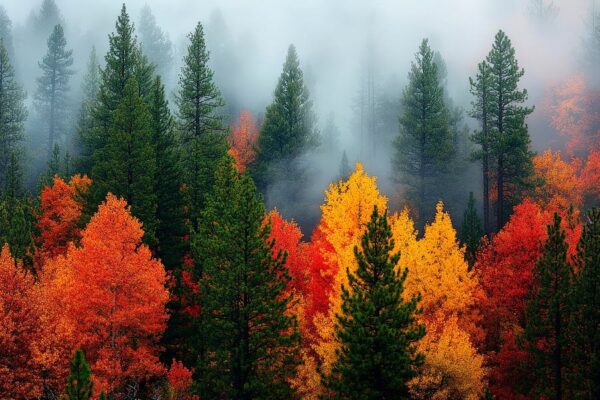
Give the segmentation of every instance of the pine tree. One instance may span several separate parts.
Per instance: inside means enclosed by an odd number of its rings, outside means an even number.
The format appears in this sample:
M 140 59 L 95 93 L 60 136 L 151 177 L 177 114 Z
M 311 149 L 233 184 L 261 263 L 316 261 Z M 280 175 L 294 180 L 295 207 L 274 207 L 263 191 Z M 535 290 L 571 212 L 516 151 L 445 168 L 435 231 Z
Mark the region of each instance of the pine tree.
M 7 172 L 11 159 L 18 151 L 19 143 L 23 140 L 24 124 L 27 117 L 27 112 L 24 105 L 25 95 L 20 85 L 16 82 L 14 70 L 9 60 L 7 51 L 2 38 L 0 38 L 0 188 L 4 188 L 6 184 L 6 178 Z
M 68 84 L 70 76 L 74 73 L 70 68 L 73 63 L 72 50 L 66 50 L 66 41 L 61 24 L 55 26 L 47 42 L 48 49 L 46 54 L 39 64 L 43 75 L 36 80 L 38 85 L 35 97 L 40 115 L 47 124 L 48 134 L 48 159 L 51 156 L 55 143 L 59 140 L 61 135 L 65 135 L 65 127 L 66 115 Z
M 93 112 L 97 99 L 100 83 L 100 67 L 98 61 L 95 47 L 93 47 L 88 60 L 86 72 L 83 78 L 81 86 L 83 97 L 77 120 L 77 133 L 73 147 L 78 156 L 76 162 L 79 171 L 87 173 L 91 172 L 92 154 L 93 151 L 91 138 L 93 133 Z
M 304 82 L 303 73 L 300 68 L 297 53 L 294 46 L 290 45 L 280 78 L 275 89 L 273 102 L 267 108 L 264 123 L 258 140 L 258 156 L 254 175 L 258 185 L 263 191 L 269 183 L 280 178 L 297 180 L 303 175 L 292 161 L 302 154 L 318 145 L 318 132 L 315 126 L 315 116 L 313 112 L 308 90 Z
M 474 132 L 470 139 L 481 148 L 472 153 L 472 159 L 481 159 L 482 165 L 483 198 L 484 232 L 488 235 L 491 231 L 490 214 L 490 174 L 493 158 L 491 145 L 492 125 L 492 115 L 494 111 L 494 106 L 492 94 L 493 78 L 491 73 L 491 69 L 489 64 L 484 61 L 478 64 L 478 71 L 474 79 L 469 77 L 471 94 L 476 98 L 472 103 L 472 109 L 469 116 L 478 120 L 480 124 L 480 130 Z
M 587 223 L 584 227 L 577 249 L 577 255 L 575 260 L 576 270 L 578 271 L 571 296 L 574 312 L 569 331 L 575 345 L 571 348 L 571 366 L 574 370 L 574 379 L 572 387 L 577 398 L 588 399 L 596 399 L 600 397 L 600 299 L 598 295 L 600 291 L 600 209 L 596 208 L 587 213 Z
M 463 215 L 460 231 L 460 236 L 462 244 L 466 246 L 466 257 L 471 267 L 474 265 L 476 255 L 480 241 L 484 233 L 481 226 L 481 222 L 477 213 L 473 192 L 470 192 L 467 207 Z
M 176 142 L 174 131 L 174 124 L 165 95 L 165 91 L 160 77 L 156 77 L 153 86 L 152 101 L 150 107 L 150 124 L 154 143 L 156 147 L 156 172 L 155 187 L 158 225 L 156 231 L 158 243 L 157 253 L 167 268 L 172 269 L 181 264 L 183 257 L 184 244 L 183 239 L 186 233 L 184 218 L 184 204 L 182 194 L 182 178 L 179 149 Z
M 425 210 L 434 209 L 435 202 L 439 200 L 439 181 L 443 173 L 447 168 L 453 153 L 451 132 L 449 128 L 448 113 L 444 99 L 443 89 L 439 81 L 437 66 L 434 61 L 434 54 L 428 43 L 428 39 L 423 39 L 409 74 L 409 83 L 404 91 L 402 99 L 404 110 L 403 114 L 400 118 L 400 134 L 395 141 L 396 153 L 394 163 L 404 184 L 408 186 L 411 197 L 419 211 L 419 222 L 424 225 L 426 215 Z
M 91 379 L 91 370 L 85 359 L 83 351 L 79 349 L 74 352 L 74 357 L 70 365 L 71 374 L 68 378 L 68 383 L 66 389 L 67 400 L 89 400 L 92 395 L 93 383 Z
M 146 54 L 150 62 L 156 66 L 157 74 L 162 77 L 163 82 L 167 80 L 173 59 L 173 46 L 167 35 L 157 24 L 154 16 L 149 6 L 147 4 L 142 8 L 140 16 L 139 29 L 141 48 L 144 54 Z
M 202 306 L 204 317 L 204 352 L 197 369 L 202 390 L 200 394 L 202 398 L 247 399 L 273 398 L 277 399 L 294 398 L 294 390 L 290 387 L 289 380 L 294 375 L 299 358 L 300 342 L 296 319 L 290 313 L 293 298 L 285 289 L 290 278 L 287 271 L 285 254 L 273 252 L 273 242 L 269 240 L 270 223 L 264 223 L 265 209 L 256 192 L 256 188 L 250 177 L 238 174 L 233 165 L 233 160 L 227 156 L 219 164 L 216 174 L 216 183 L 205 208 L 200 229 L 193 239 L 196 253 L 201 265 L 200 290 L 203 295 Z
M 533 269 L 534 285 L 530 300 L 527 306 L 525 334 L 529 350 L 535 358 L 537 367 L 535 373 L 538 379 L 534 387 L 538 394 L 556 400 L 560 400 L 565 397 L 565 378 L 567 347 L 567 328 L 570 314 L 569 297 L 573 276 L 572 268 L 567 259 L 568 246 L 565 240 L 565 233 L 561 226 L 561 218 L 555 212 L 553 224 L 548 226 L 548 238 L 542 249 L 542 253 Z
M 408 381 L 416 375 L 416 368 L 423 362 L 423 356 L 416 353 L 415 343 L 425 335 L 425 328 L 416 321 L 418 310 L 418 298 L 414 297 L 405 302 L 402 297 L 408 270 L 397 271 L 396 266 L 399 260 L 399 254 L 391 255 L 394 245 L 386 211 L 380 215 L 376 206 L 361 241 L 361 248 L 355 247 L 354 251 L 358 264 L 356 272 L 352 273 L 347 269 L 349 286 L 342 285 L 342 314 L 337 316 L 336 335 L 341 345 L 337 353 L 337 360 L 333 366 L 330 376 L 325 377 L 325 385 L 333 394 L 333 398 L 346 399 L 409 399 Z
M 34 244 L 32 230 L 34 218 L 33 208 L 29 200 L 15 197 L 8 197 L 9 192 L 7 191 L 0 202 L 0 243 L 8 243 L 11 251 L 15 258 L 22 261 L 25 266 L 32 267 L 32 257 Z M 14 186 L 20 186 L 15 183 Z
M 0 4 L 0 40 L 2 40 L 7 51 L 9 58 L 13 59 L 14 55 L 13 39 L 12 32 L 12 23 L 6 12 L 5 8 Z
M 213 71 L 208 67 L 209 53 L 206 48 L 202 24 L 198 23 L 194 31 L 188 36 L 190 42 L 179 79 L 179 87 L 176 97 L 176 103 L 178 107 L 179 129 L 184 151 L 185 181 L 188 193 L 189 219 L 193 227 L 196 227 L 199 216 L 204 204 L 206 195 L 211 189 L 214 182 L 214 174 L 218 161 L 227 151 L 227 144 L 222 123 L 224 118 L 219 114 L 219 110 L 224 104 L 220 93 L 213 80 Z
M 518 203 L 523 191 L 528 187 L 528 179 L 533 173 L 532 159 L 533 153 L 529 150 L 530 140 L 525 119 L 534 109 L 520 105 L 527 100 L 527 91 L 518 89 L 519 80 L 525 73 L 519 66 L 510 40 L 501 29 L 496 35 L 492 49 L 486 59 L 491 69 L 491 93 L 494 111 L 491 115 L 491 121 L 493 128 L 491 132 L 491 147 L 496 167 L 496 182 L 497 194 L 496 215 L 497 219 L 496 230 L 501 229 L 504 224 L 509 213 L 509 208 Z
M 147 243 L 155 244 L 156 216 L 156 196 L 154 192 L 154 187 L 156 176 L 156 151 L 151 130 L 150 114 L 146 104 L 139 94 L 139 87 L 135 77 L 131 77 L 125 86 L 122 99 L 114 111 L 113 120 L 108 132 L 105 145 L 94 153 L 93 160 L 92 178 L 94 182 L 92 189 L 92 196 L 95 204 L 99 204 L 108 192 L 124 197 L 131 208 L 132 213 L 143 222 L 145 234 L 144 238 Z
M 347 180 L 350 175 L 352 171 L 350 167 L 346 151 L 344 150 L 342 154 L 342 157 L 340 163 L 338 180 Z

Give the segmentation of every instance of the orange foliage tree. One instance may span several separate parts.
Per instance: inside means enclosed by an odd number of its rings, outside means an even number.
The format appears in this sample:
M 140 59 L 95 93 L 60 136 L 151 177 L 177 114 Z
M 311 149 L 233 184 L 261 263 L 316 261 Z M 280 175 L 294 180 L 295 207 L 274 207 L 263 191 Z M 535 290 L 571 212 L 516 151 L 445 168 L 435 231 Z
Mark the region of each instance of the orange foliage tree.
M 235 159 L 235 166 L 239 172 L 244 172 L 248 165 L 252 163 L 256 158 L 256 145 L 259 135 L 259 130 L 250 112 L 248 111 L 242 111 L 236 124 L 232 127 L 232 131 L 228 140 L 230 148 L 228 153 Z
M 199 400 L 198 396 L 192 394 L 192 387 L 193 383 L 192 372 L 188 369 L 179 361 L 173 360 L 171 365 L 167 373 L 167 400 Z
M 571 206 L 578 208 L 582 207 L 583 197 L 582 183 L 578 175 L 578 162 L 568 162 L 563 160 L 559 151 L 555 152 L 548 150 L 542 154 L 535 156 L 533 160 L 534 168 L 536 177 L 541 181 L 539 185 L 534 188 L 533 198 L 542 208 L 554 211 L 565 211 Z

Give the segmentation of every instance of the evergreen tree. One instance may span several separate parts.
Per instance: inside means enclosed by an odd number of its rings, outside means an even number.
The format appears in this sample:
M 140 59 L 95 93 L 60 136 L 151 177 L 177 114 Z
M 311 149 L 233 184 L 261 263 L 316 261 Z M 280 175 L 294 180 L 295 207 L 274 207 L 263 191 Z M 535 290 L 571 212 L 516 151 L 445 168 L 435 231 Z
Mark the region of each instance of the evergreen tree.
M 352 170 L 350 167 L 346 151 L 344 150 L 342 154 L 342 157 L 340 163 L 339 171 L 339 175 L 338 179 L 340 180 L 344 180 L 348 179 L 348 178 L 352 172 Z
M 346 399 L 409 399 L 408 381 L 416 375 L 416 368 L 423 362 L 423 356 L 416 353 L 415 343 L 425 335 L 425 328 L 416 321 L 418 310 L 418 298 L 413 297 L 408 301 L 403 300 L 402 295 L 408 270 L 398 271 L 399 254 L 390 254 L 394 247 L 391 230 L 385 212 L 380 216 L 376 206 L 361 242 L 361 250 L 355 247 L 354 252 L 359 265 L 355 274 L 347 270 L 349 287 L 342 286 L 342 314 L 337 316 L 336 336 L 341 346 L 337 353 L 337 360 L 333 366 L 330 376 L 325 377 L 326 387 L 333 392 L 333 398 Z
M 20 85 L 16 82 L 14 70 L 9 60 L 7 51 L 2 38 L 0 38 L 0 188 L 4 188 L 6 184 L 6 178 L 7 172 L 11 159 L 18 151 L 19 143 L 23 140 L 24 124 L 27 117 L 26 109 L 24 105 L 25 95 Z
M 74 357 L 70 365 L 70 370 L 71 372 L 68 378 L 68 383 L 66 389 L 67 400 L 89 400 L 92 395 L 93 383 L 91 380 L 91 370 L 85 359 L 83 351 L 79 349 L 75 351 Z
M 47 167 L 45 172 L 40 181 L 40 189 L 44 188 L 43 187 L 52 183 L 54 176 L 62 176 L 62 172 L 60 156 L 60 148 L 58 144 L 54 144 L 53 150 L 47 163 Z
M 154 187 L 156 176 L 156 151 L 153 141 L 149 110 L 144 100 L 140 97 L 138 84 L 135 77 L 131 77 L 125 86 L 122 99 L 114 111 L 113 121 L 109 128 L 105 145 L 94 153 L 92 175 L 94 182 L 92 187 L 94 204 L 99 204 L 108 192 L 124 197 L 131 208 L 132 213 L 144 223 L 145 242 L 155 244 L 156 216 L 156 196 L 154 192 Z
M 490 211 L 490 175 L 493 158 L 491 143 L 493 126 L 491 117 L 494 111 L 494 104 L 492 94 L 493 78 L 491 73 L 491 69 L 489 64 L 484 61 L 478 64 L 478 71 L 474 79 L 469 77 L 470 86 L 470 90 L 475 99 L 472 103 L 472 109 L 469 116 L 478 120 L 480 124 L 480 129 L 474 132 L 470 139 L 475 143 L 481 147 L 472 153 L 472 159 L 481 160 L 482 164 L 483 199 L 484 231 L 487 235 L 491 232 Z
M 496 167 L 496 181 L 497 195 L 496 214 L 497 220 L 496 229 L 499 230 L 503 227 L 512 205 L 518 203 L 523 191 L 528 187 L 528 180 L 533 172 L 532 159 L 533 153 L 529 150 L 530 140 L 525 119 L 529 114 L 533 112 L 533 108 L 521 106 L 527 99 L 527 91 L 518 89 L 519 80 L 525 73 L 519 66 L 510 40 L 501 29 L 496 35 L 492 49 L 486 59 L 491 69 L 491 93 L 494 111 L 491 115 L 491 123 L 493 127 L 491 134 L 491 147 Z
M 258 185 L 263 191 L 269 183 L 279 178 L 297 180 L 302 176 L 302 172 L 297 169 L 292 161 L 302 154 L 318 145 L 318 132 L 315 126 L 315 118 L 308 90 L 304 82 L 303 73 L 299 66 L 299 62 L 295 47 L 290 45 L 280 78 L 275 89 L 273 102 L 267 108 L 264 123 L 258 141 L 258 152 L 255 173 Z
M 95 106 L 100 84 L 100 68 L 97 57 L 95 47 L 93 47 L 88 60 L 86 72 L 83 78 L 81 86 L 83 97 L 77 120 L 77 135 L 75 138 L 74 149 L 78 155 L 77 164 L 79 170 L 88 174 L 91 169 L 92 156 L 93 148 L 91 148 L 92 143 L 91 139 L 93 132 L 93 122 L 92 113 Z
M 14 55 L 13 39 L 12 32 L 12 22 L 8 16 L 4 7 L 0 4 L 0 38 L 4 43 L 9 58 L 13 59 Z
M 440 179 L 447 168 L 453 154 L 452 139 L 448 119 L 448 111 L 445 104 L 443 90 L 440 84 L 437 67 L 434 61 L 434 54 L 429 45 L 427 39 L 423 39 L 409 74 L 409 83 L 404 91 L 402 101 L 404 109 L 403 114 L 400 118 L 400 133 L 395 142 L 396 149 L 395 166 L 401 174 L 402 183 L 408 186 L 409 195 L 419 210 L 419 223 L 424 224 L 426 215 L 425 211 L 434 209 L 435 202 L 439 200 L 439 191 Z
M 573 270 L 567 259 L 568 246 L 565 240 L 565 233 L 561 226 L 561 218 L 555 212 L 553 224 L 548 226 L 548 238 L 543 247 L 541 255 L 533 269 L 534 284 L 530 300 L 527 306 L 525 334 L 529 349 L 536 361 L 535 373 L 538 378 L 534 387 L 538 394 L 554 400 L 560 400 L 565 397 L 565 378 L 568 333 L 567 329 L 570 311 L 569 302 L 569 295 L 571 288 Z
M 600 209 L 596 208 L 590 211 L 587 216 L 587 224 L 584 225 L 583 232 L 577 247 L 576 268 L 578 272 L 571 296 L 575 311 L 570 326 L 570 332 L 574 342 L 571 351 L 571 365 L 574 370 L 574 381 L 572 387 L 576 398 L 587 399 L 600 399 L 600 260 Z
M 480 240 L 484 234 L 481 226 L 481 222 L 477 213 L 473 192 L 470 192 L 467 207 L 463 215 L 460 231 L 460 236 L 462 244 L 466 246 L 466 257 L 471 267 L 474 265 L 477 249 L 478 250 Z
M 202 24 L 198 23 L 194 31 L 188 36 L 190 42 L 179 79 L 179 87 L 176 97 L 176 103 L 178 107 L 179 127 L 181 139 L 184 149 L 185 182 L 187 186 L 189 213 L 189 217 L 192 227 L 196 227 L 200 213 L 204 205 L 206 195 L 212 188 L 214 181 L 214 174 L 218 160 L 227 152 L 227 145 L 222 123 L 224 118 L 218 113 L 223 104 L 221 95 L 213 80 L 213 71 L 208 67 L 209 53 L 206 48 Z
M 39 64 L 43 75 L 36 80 L 38 85 L 35 97 L 40 115 L 47 125 L 48 133 L 48 153 L 49 159 L 54 148 L 54 144 L 60 139 L 60 136 L 65 134 L 65 122 L 67 118 L 66 114 L 68 85 L 70 76 L 74 73 L 70 68 L 73 63 L 72 51 L 66 49 L 66 41 L 63 30 L 62 25 L 56 25 L 53 30 L 47 42 L 48 49 L 46 54 Z
M 181 264 L 183 257 L 184 244 L 183 239 L 186 233 L 184 218 L 184 204 L 182 194 L 182 178 L 179 149 L 177 145 L 174 133 L 174 124 L 160 77 L 156 77 L 153 86 L 152 101 L 150 107 L 150 122 L 153 139 L 156 149 L 156 171 L 155 188 L 157 208 L 157 216 L 158 223 L 156 234 L 158 242 L 157 253 L 167 268 L 172 269 Z
M 139 30 L 141 46 L 142 51 L 148 58 L 150 62 L 156 66 L 156 72 L 162 79 L 164 83 L 169 77 L 169 73 L 173 59 L 173 46 L 166 33 L 158 26 L 150 8 L 148 5 L 144 5 L 140 15 Z
M 193 239 L 195 251 L 200 264 L 200 291 L 203 295 L 202 306 L 204 317 L 204 350 L 198 366 L 199 379 L 202 398 L 241 399 L 279 399 L 294 398 L 294 390 L 290 387 L 289 379 L 294 376 L 299 357 L 300 343 L 296 319 L 290 314 L 292 299 L 285 289 L 290 278 L 287 271 L 285 255 L 279 252 L 275 254 L 273 248 L 274 242 L 269 240 L 270 224 L 264 223 L 265 209 L 256 192 L 256 188 L 250 177 L 238 174 L 233 165 L 233 160 L 227 156 L 219 162 L 214 189 L 207 200 L 207 205 L 203 213 L 200 229 Z

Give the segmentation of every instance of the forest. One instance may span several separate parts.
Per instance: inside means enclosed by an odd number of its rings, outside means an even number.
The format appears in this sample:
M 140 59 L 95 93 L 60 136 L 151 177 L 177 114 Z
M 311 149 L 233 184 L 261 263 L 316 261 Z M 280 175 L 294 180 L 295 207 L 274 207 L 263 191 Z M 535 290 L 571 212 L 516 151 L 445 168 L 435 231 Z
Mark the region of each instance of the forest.
M 0 400 L 105 400 L 308 399 L 525 400 L 600 399 L 600 3 L 596 0 L 468 0 L 407 2 L 315 1 L 149 1 L 2 0 L 0 8 Z

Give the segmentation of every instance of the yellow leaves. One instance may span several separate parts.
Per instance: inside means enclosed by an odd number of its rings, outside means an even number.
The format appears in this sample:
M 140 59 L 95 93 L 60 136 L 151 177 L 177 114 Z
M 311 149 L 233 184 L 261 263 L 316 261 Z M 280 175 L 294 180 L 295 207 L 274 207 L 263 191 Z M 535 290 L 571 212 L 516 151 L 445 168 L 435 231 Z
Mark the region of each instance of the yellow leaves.
M 565 211 L 572 205 L 577 208 L 580 208 L 583 202 L 583 186 L 578 174 L 578 165 L 582 162 L 576 159 L 569 163 L 563 160 L 559 151 L 555 152 L 548 150 L 541 155 L 538 155 L 533 158 L 535 173 L 537 177 L 543 180 L 543 184 L 535 188 L 534 194 L 536 202 L 541 206 L 553 210 L 558 210 Z

